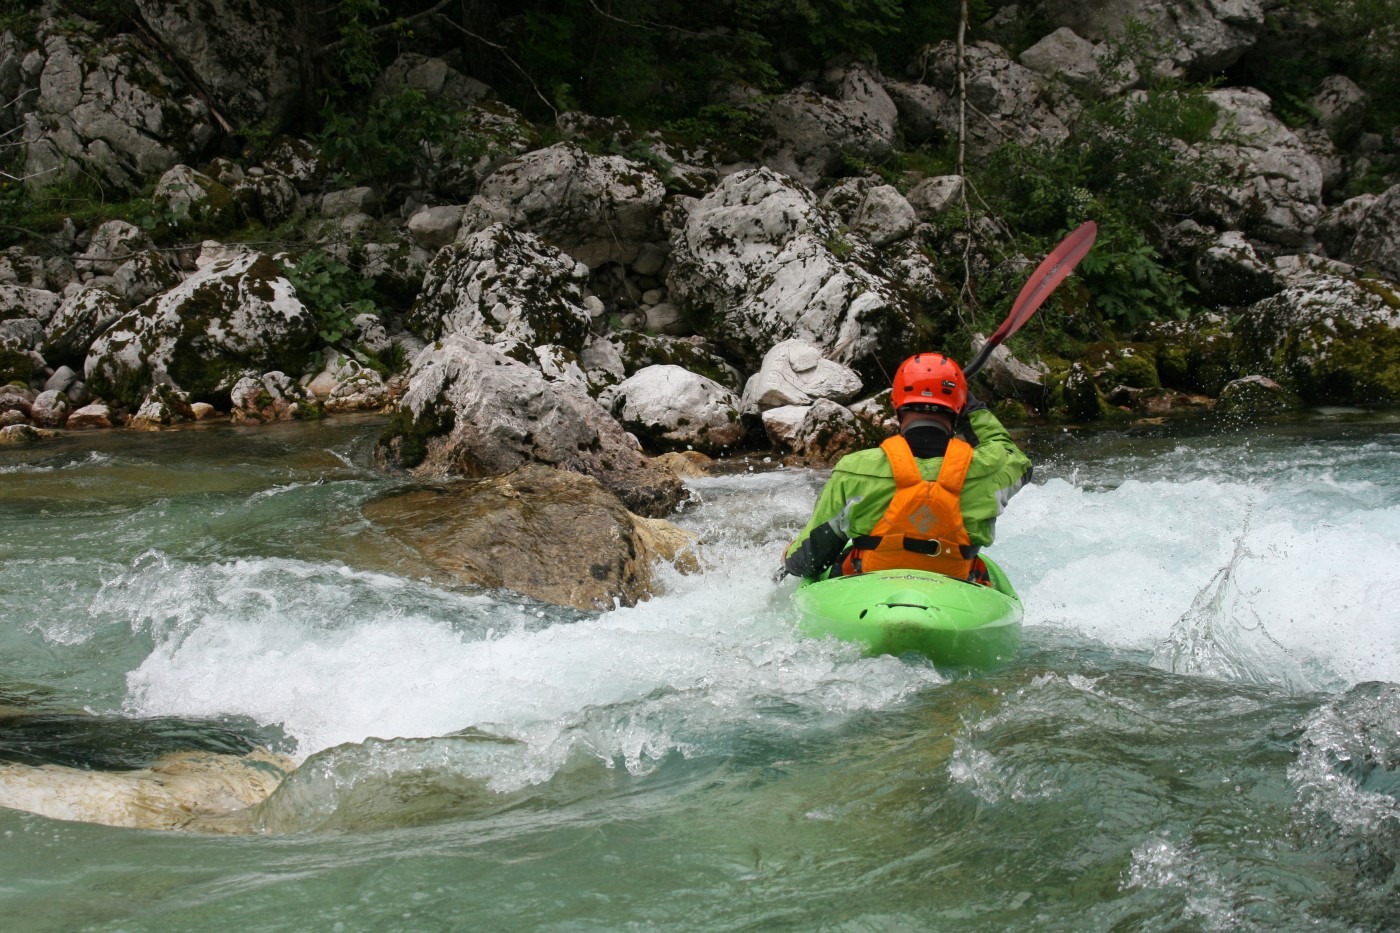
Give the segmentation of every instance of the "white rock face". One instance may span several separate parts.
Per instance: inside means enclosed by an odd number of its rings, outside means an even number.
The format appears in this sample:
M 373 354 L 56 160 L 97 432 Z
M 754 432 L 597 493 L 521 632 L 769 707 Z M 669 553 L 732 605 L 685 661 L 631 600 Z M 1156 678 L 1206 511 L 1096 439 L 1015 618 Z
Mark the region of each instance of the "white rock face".
M 1329 215 L 1320 234 L 1335 257 L 1359 265 L 1371 265 L 1394 279 L 1400 279 L 1400 184 L 1378 195 L 1372 194 L 1362 195 L 1348 200 Z
M 1034 71 L 1011 60 L 1007 52 L 995 43 L 982 41 L 970 44 L 965 50 L 967 99 L 973 110 L 967 118 L 967 150 L 969 156 L 985 156 L 1008 141 L 1024 145 L 1063 143 L 1069 136 L 1067 121 L 1076 113 L 1077 105 L 1071 95 L 1057 91 L 1056 87 Z M 932 47 L 924 59 L 927 66 L 926 80 L 942 88 L 955 88 L 957 81 L 957 59 L 955 42 L 943 41 Z M 949 96 L 935 118 L 943 133 L 955 138 L 958 132 L 959 108 L 955 97 Z
M 897 189 L 890 185 L 875 184 L 866 179 L 847 179 L 831 188 L 821 200 L 821 205 L 835 210 L 842 215 L 849 227 L 862 235 L 875 247 L 882 247 L 907 237 L 913 232 L 917 220 L 915 208 Z
M 668 449 L 694 448 L 709 453 L 730 446 L 741 438 L 744 430 L 740 419 L 740 401 L 732 392 L 712 380 L 674 365 L 652 365 L 644 368 L 615 387 L 611 393 L 613 413 L 627 429 Z
M 277 126 L 294 111 L 300 97 L 299 43 L 290 6 L 270 0 L 137 0 L 144 24 L 158 35 L 166 49 L 196 74 L 216 102 L 219 110 L 238 126 L 252 126 L 264 121 Z
M 151 248 L 153 244 L 148 234 L 138 226 L 122 220 L 111 220 L 100 225 L 94 232 L 85 251 L 77 259 L 76 265 L 79 271 L 88 271 L 106 275 L 112 274 L 124 263 L 139 253 Z
M 81 288 L 68 295 L 59 306 L 47 328 L 44 349 L 46 355 L 57 361 L 82 359 L 97 336 L 129 310 L 128 306 L 121 298 L 104 288 Z
M 42 427 L 55 428 L 63 426 L 68 416 L 70 408 L 69 399 L 59 390 L 47 390 L 38 394 L 32 403 L 31 418 L 36 424 Z
M 1103 48 L 1081 37 L 1068 27 L 1061 27 L 1022 52 L 1019 58 L 1020 63 L 1046 78 L 1062 80 L 1074 87 L 1088 90 L 1105 81 L 1111 85 L 1116 84 L 1112 76 L 1104 76 L 1100 63 L 1104 53 Z M 1136 75 L 1130 72 L 1122 76 L 1123 86 L 1131 84 Z
M 1265 27 L 1265 4 L 1257 0 L 1207 0 L 1185 3 L 1172 0 L 1099 0 L 1093 4 L 1071 0 L 1045 0 L 1040 9 L 1050 24 L 1072 28 L 1078 35 L 1097 41 L 1120 35 L 1125 24 L 1131 19 L 1143 24 L 1164 44 L 1165 51 L 1156 67 L 1165 72 L 1186 72 L 1197 76 L 1217 73 L 1235 63 L 1254 43 Z
M 566 382 L 551 382 L 536 368 L 514 360 L 488 345 L 461 334 L 452 334 L 424 348 L 411 367 L 409 385 L 398 406 L 419 427 L 438 425 L 450 418 L 451 427 L 431 434 L 424 460 L 413 468 L 420 475 L 488 476 L 507 473 L 531 461 L 569 469 L 595 477 L 636 514 L 651 516 L 668 515 L 687 494 L 673 473 L 650 464 L 635 443 L 599 403 Z M 396 459 L 402 444 L 393 440 L 379 450 L 381 459 Z
M 1301 247 L 1311 243 L 1321 212 L 1323 173 L 1321 165 L 1296 134 L 1271 114 L 1271 100 L 1263 92 L 1247 88 L 1230 88 L 1211 91 L 1207 96 L 1221 108 L 1212 139 L 1200 147 L 1224 164 L 1237 167 L 1235 176 L 1210 190 L 1205 203 L 1222 227 L 1240 230 L 1258 239 L 1291 247 Z
M 26 318 L 45 324 L 51 320 L 58 309 L 62 300 L 61 296 L 48 290 L 14 285 L 0 285 L 0 320 Z
M 588 278 L 587 267 L 561 251 L 544 244 L 536 235 L 495 224 L 442 249 L 430 265 L 421 291 L 406 321 L 410 327 L 427 339 L 458 333 L 489 343 L 519 342 L 529 347 L 551 342 L 580 351 L 588 333 L 590 318 L 581 297 Z
M 662 239 L 661 210 L 666 191 L 663 182 L 649 167 L 620 156 L 595 156 L 572 144 L 564 143 L 526 153 L 504 164 L 484 180 L 463 213 L 460 240 L 500 222 L 533 233 L 593 269 L 607 262 L 631 263 L 638 258 L 644 244 Z
M 844 403 L 854 398 L 863 389 L 860 376 L 846 366 L 824 358 L 819 348 L 802 340 L 788 340 L 777 344 L 766 354 L 759 372 L 750 377 L 745 387 L 743 398 L 744 409 L 762 411 L 783 406 L 808 406 L 818 399 L 824 398 Z
M 1250 306 L 1240 317 L 1236 326 L 1237 343 L 1245 367 L 1257 367 L 1254 372 L 1274 377 L 1311 402 L 1353 399 L 1393 400 L 1400 397 L 1400 290 L 1376 279 L 1359 281 L 1321 273 L 1299 278 L 1280 293 Z
M 769 410 L 763 414 L 763 424 L 766 432 L 776 448 L 798 456 L 813 466 L 830 465 L 847 453 L 875 443 L 871 429 L 849 409 L 829 400 L 821 399 L 809 406 L 786 406 Z
M 94 341 L 84 364 L 85 378 L 92 388 L 170 383 L 190 391 L 197 387 L 180 383 L 208 377 L 213 364 L 239 366 L 260 372 L 280 367 L 306 349 L 314 335 L 314 320 L 274 261 L 264 254 L 236 252 L 208 263 L 171 291 L 138 307 L 116 321 Z
M 461 225 L 463 210 L 462 206 L 442 206 L 424 207 L 412 215 L 407 222 L 408 231 L 415 243 L 423 248 L 435 251 L 440 249 L 454 240 Z
M 912 329 L 912 311 L 886 278 L 867 270 L 880 262 L 863 235 L 842 231 L 837 213 L 821 210 L 810 190 L 769 168 L 740 171 L 724 179 L 709 195 L 695 203 L 672 235 L 672 264 L 667 283 L 673 300 L 700 311 L 710 337 L 755 369 L 770 348 L 785 339 L 800 338 L 820 348 L 829 358 L 850 365 L 884 357 L 890 347 L 905 344 Z
M 154 250 L 147 250 L 137 254 L 120 265 L 113 274 L 113 289 L 131 306 L 137 305 L 173 287 L 181 281 L 181 275 L 172 265 L 165 255 Z
M 854 66 L 828 75 L 827 79 L 836 89 L 833 97 L 826 97 L 809 90 L 792 90 L 771 103 L 766 116 L 776 142 L 764 162 L 812 186 L 836 171 L 845 155 L 877 163 L 891 152 L 895 141 L 898 110 L 894 101 L 865 66 Z
M 58 182 L 77 166 L 119 190 L 131 190 L 185 157 L 201 151 L 215 133 L 207 106 L 181 86 L 165 64 L 121 37 L 87 48 L 76 48 L 65 35 L 51 35 L 45 42 L 37 100 L 25 119 L 26 175 L 34 178 L 28 183 L 38 188 Z

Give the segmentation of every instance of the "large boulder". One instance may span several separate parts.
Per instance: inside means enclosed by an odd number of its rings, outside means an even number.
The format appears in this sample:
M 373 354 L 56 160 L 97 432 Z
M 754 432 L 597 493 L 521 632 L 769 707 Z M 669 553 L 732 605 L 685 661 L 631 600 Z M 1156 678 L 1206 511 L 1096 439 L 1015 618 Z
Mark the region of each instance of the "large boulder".
M 1236 323 L 1236 352 L 1247 371 L 1271 377 L 1309 403 L 1395 402 L 1400 399 L 1400 287 L 1378 279 L 1353 280 L 1320 273 L 1250 307 Z
M 268 126 L 276 128 L 286 123 L 294 114 L 302 94 L 302 38 L 297 31 L 292 6 L 267 0 L 134 0 L 142 18 L 167 52 L 198 77 L 220 115 L 234 127 Z
M 429 266 L 421 291 L 407 319 L 408 326 L 428 340 L 451 334 L 462 334 L 487 343 L 520 343 L 530 347 L 551 342 L 580 351 L 588 334 L 590 318 L 583 306 L 583 289 L 588 279 L 588 267 L 558 249 L 547 245 L 537 236 L 498 223 L 442 248 Z
M 966 142 L 968 154 L 975 157 L 985 156 L 1008 141 L 1023 145 L 1049 144 L 1053 146 L 1065 141 L 1071 135 L 1067 121 L 1077 109 L 1072 96 L 1059 91 L 1044 77 L 1011 59 L 1005 49 L 993 42 L 981 41 L 966 46 L 964 60 L 968 111 L 966 115 Z M 949 138 L 957 138 L 960 113 L 956 95 L 958 64 L 956 43 L 944 40 L 926 51 L 924 80 L 947 92 L 941 108 L 933 117 Z
M 1400 279 L 1400 184 L 1380 194 L 1367 194 L 1350 199 L 1328 214 L 1320 228 L 1319 234 L 1332 256 L 1357 265 L 1369 266 L 1394 279 Z
M 1043 0 L 1038 8 L 1045 21 L 1054 27 L 1068 27 L 1080 36 L 1096 41 L 1121 37 L 1129 21 L 1143 23 L 1162 45 L 1157 69 L 1167 72 L 1183 71 L 1193 77 L 1205 78 L 1228 68 L 1253 46 L 1265 27 L 1265 3 L 1260 0 L 1204 0 L 1200 2 L 1181 2 L 1177 0 L 1100 0 L 1091 4 L 1070 0 Z
M 63 301 L 47 326 L 43 351 L 47 360 L 56 363 L 77 363 L 82 360 L 97 337 L 129 310 L 127 303 L 109 289 L 85 287 L 73 290 Z
M 1302 247 L 1311 244 L 1321 212 L 1323 171 L 1319 162 L 1297 135 L 1272 114 L 1270 97 L 1252 88 L 1223 88 L 1208 92 L 1209 99 L 1220 108 L 1211 139 L 1199 146 L 1206 157 L 1227 168 L 1227 178 L 1207 191 L 1204 206 L 1221 228 L 1240 230 L 1252 237 L 1285 247 Z
M 744 433 L 738 396 L 714 381 L 675 365 L 647 366 L 609 391 L 613 413 L 623 425 L 651 448 L 661 451 L 693 449 L 712 454 L 734 445 Z
M 847 69 L 838 69 L 827 76 L 828 83 L 834 87 L 834 96 L 828 97 L 810 89 L 799 89 L 788 92 L 769 104 L 765 117 L 774 137 L 764 158 L 765 163 L 810 185 L 817 185 L 823 177 L 836 173 L 847 156 L 874 164 L 882 161 L 893 151 L 899 109 L 868 67 L 856 65 Z
M 44 41 L 42 70 L 32 110 L 25 115 L 26 174 L 35 188 L 54 184 L 77 172 L 85 172 L 117 191 L 135 191 L 146 179 L 203 150 L 216 134 L 208 107 L 188 90 L 164 59 L 129 35 L 81 46 L 62 34 L 52 34 Z
M 1123 90 L 1123 85 L 1136 77 L 1130 65 L 1118 66 L 1122 74 L 1105 73 L 1104 64 L 1110 53 L 1108 47 L 1102 43 L 1096 44 L 1080 36 L 1068 27 L 1060 27 L 1023 51 L 1019 56 L 1020 63 L 1045 78 L 1061 80 L 1072 87 L 1090 94 L 1103 90 Z
M 662 238 L 661 210 L 666 188 L 659 177 L 648 167 L 620 156 L 596 156 L 568 142 L 526 153 L 506 163 L 484 180 L 464 211 L 460 239 L 499 223 L 530 231 L 594 269 L 607 262 L 631 263 L 637 257 L 643 244 Z
M 382 437 L 376 456 L 383 467 L 408 469 L 422 477 L 482 477 L 504 474 L 532 462 L 569 469 L 595 477 L 632 511 L 648 516 L 668 515 L 688 495 L 675 475 L 650 463 L 635 442 L 601 406 L 580 389 L 565 382 L 551 382 L 536 368 L 512 359 L 491 346 L 461 334 L 452 334 L 425 348 L 414 361 L 396 419 Z
M 849 402 L 861 391 L 863 384 L 858 374 L 844 365 L 824 358 L 820 349 L 804 340 L 787 340 L 776 345 L 765 354 L 761 367 L 746 383 L 743 395 L 744 409 L 761 411 L 784 406 L 809 406 L 818 399 L 828 399 L 841 403 Z
M 76 269 L 81 272 L 91 272 L 101 275 L 111 275 L 122 265 L 141 252 L 150 249 L 153 244 L 148 234 L 141 228 L 124 220 L 110 220 L 101 224 L 93 231 L 86 248 L 75 260 Z
M 414 548 L 426 563 L 468 584 L 493 589 L 508 589 L 548 603 L 591 611 L 634 605 L 656 593 L 655 563 L 673 560 L 693 542 L 684 531 L 661 519 L 646 519 L 631 513 L 593 477 L 530 463 L 506 475 L 405 492 L 366 504 L 365 516 Z
M 243 371 L 301 372 L 317 327 L 314 320 L 272 257 L 254 252 L 230 251 L 226 256 L 210 262 L 168 292 L 141 305 L 121 317 L 95 340 L 84 362 L 85 380 L 96 394 L 135 406 L 152 385 L 171 383 L 187 391 L 194 400 L 203 401 L 226 394 Z
M 879 444 L 883 436 L 879 427 L 863 419 L 851 410 L 827 399 L 820 399 L 810 405 L 783 406 L 763 412 L 762 420 L 765 431 L 776 449 L 798 458 L 806 465 L 819 468 L 831 466 L 845 454 Z
M 679 366 L 713 380 L 731 391 L 739 391 L 743 381 L 741 374 L 730 364 L 712 350 L 703 338 L 654 336 L 636 331 L 625 330 L 610 332 L 591 338 L 578 356 L 594 395 L 649 366 L 669 364 Z
M 1253 245 L 1239 231 L 1226 231 L 1205 246 L 1196 257 L 1192 271 L 1194 280 L 1203 302 L 1210 306 L 1239 306 L 1255 302 L 1278 292 L 1283 286 L 1276 272 L 1260 259 Z
M 264 801 L 296 765 L 290 759 L 259 749 L 244 755 L 184 751 L 164 756 L 145 767 L 120 770 L 99 770 L 50 763 L 36 766 L 17 762 L 0 764 L 0 806 L 39 814 L 49 819 L 86 822 L 118 827 L 161 830 L 204 829 L 218 832 L 218 818 Z
M 45 289 L 11 285 L 0 285 L 0 321 L 22 319 L 32 319 L 44 325 L 51 320 L 60 306 L 62 297 Z
M 879 183 L 867 178 L 854 178 L 844 180 L 828 190 L 821 200 L 821 206 L 837 211 L 851 230 L 860 233 L 874 246 L 883 247 L 907 238 L 914 230 L 917 222 L 916 209 L 894 186 Z
M 881 364 L 892 370 L 902 347 L 912 344 L 915 325 L 909 290 L 895 287 L 877 255 L 861 235 L 843 231 L 837 214 L 819 208 L 811 190 L 766 167 L 728 175 L 710 194 L 696 202 L 672 233 L 672 262 L 667 281 L 672 299 L 687 310 L 708 338 L 755 370 L 768 350 L 785 339 L 800 338 L 820 348 L 825 356 L 859 370 L 879 371 Z

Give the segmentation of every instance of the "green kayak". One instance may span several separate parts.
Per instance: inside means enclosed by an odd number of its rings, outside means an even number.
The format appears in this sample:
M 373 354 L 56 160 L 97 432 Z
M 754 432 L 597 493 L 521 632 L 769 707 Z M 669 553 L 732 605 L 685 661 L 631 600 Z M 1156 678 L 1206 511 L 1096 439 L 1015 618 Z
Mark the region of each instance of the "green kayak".
M 1020 601 L 1003 571 L 984 555 L 992 586 L 975 585 L 931 572 L 912 570 L 885 570 L 852 576 L 802 582 L 792 599 L 799 613 L 799 630 L 816 638 L 828 635 L 865 645 L 866 653 L 900 655 L 912 652 L 930 658 L 937 666 L 991 669 L 1012 659 L 1020 644 L 1023 611 Z

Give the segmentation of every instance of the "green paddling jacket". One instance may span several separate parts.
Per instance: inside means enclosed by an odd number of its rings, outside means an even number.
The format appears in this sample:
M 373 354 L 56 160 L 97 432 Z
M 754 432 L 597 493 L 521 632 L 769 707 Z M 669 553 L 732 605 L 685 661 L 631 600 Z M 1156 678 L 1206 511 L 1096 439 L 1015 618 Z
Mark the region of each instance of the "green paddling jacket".
M 786 550 L 784 567 L 789 574 L 806 577 L 822 576 L 853 538 L 870 533 L 890 505 L 895 489 L 891 466 L 883 451 L 877 447 L 844 455 L 820 493 L 810 520 Z M 1004 425 L 984 406 L 968 412 L 966 419 L 977 439 L 960 498 L 963 521 L 973 546 L 983 547 L 994 543 L 995 521 L 1012 495 L 1031 479 L 1031 462 L 1012 440 Z M 936 480 L 943 461 L 941 449 L 947 440 L 939 433 L 940 451 L 936 456 L 920 457 L 921 446 L 910 433 L 909 437 L 922 477 L 927 480 Z M 833 521 L 845 534 L 834 533 L 828 523 Z M 848 524 L 838 518 L 847 509 Z

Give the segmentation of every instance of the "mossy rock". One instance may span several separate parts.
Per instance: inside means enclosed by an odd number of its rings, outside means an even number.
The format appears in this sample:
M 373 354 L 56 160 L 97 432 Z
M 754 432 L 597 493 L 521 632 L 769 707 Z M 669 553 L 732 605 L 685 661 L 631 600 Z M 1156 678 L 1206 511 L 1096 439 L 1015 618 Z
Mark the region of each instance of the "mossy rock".
M 1110 414 L 1113 410 L 1107 403 L 1102 392 L 1089 371 L 1082 363 L 1073 363 L 1067 373 L 1057 374 L 1051 378 L 1051 409 L 1053 414 L 1071 421 L 1081 422 L 1096 421 Z
M 1308 403 L 1335 404 L 1395 403 L 1400 400 L 1400 293 L 1394 284 L 1374 279 L 1353 280 L 1326 275 L 1257 304 L 1240 322 L 1234 347 L 1237 357 L 1254 373 L 1270 376 Z
M 34 360 L 26 353 L 16 350 L 0 349 L 0 385 L 11 383 L 17 383 L 27 386 L 33 377 Z
M 1079 357 L 1094 373 L 1101 388 L 1108 390 L 1120 386 L 1138 389 L 1157 388 L 1162 385 L 1157 371 L 1157 346 L 1150 342 L 1099 341 L 1086 346 Z

